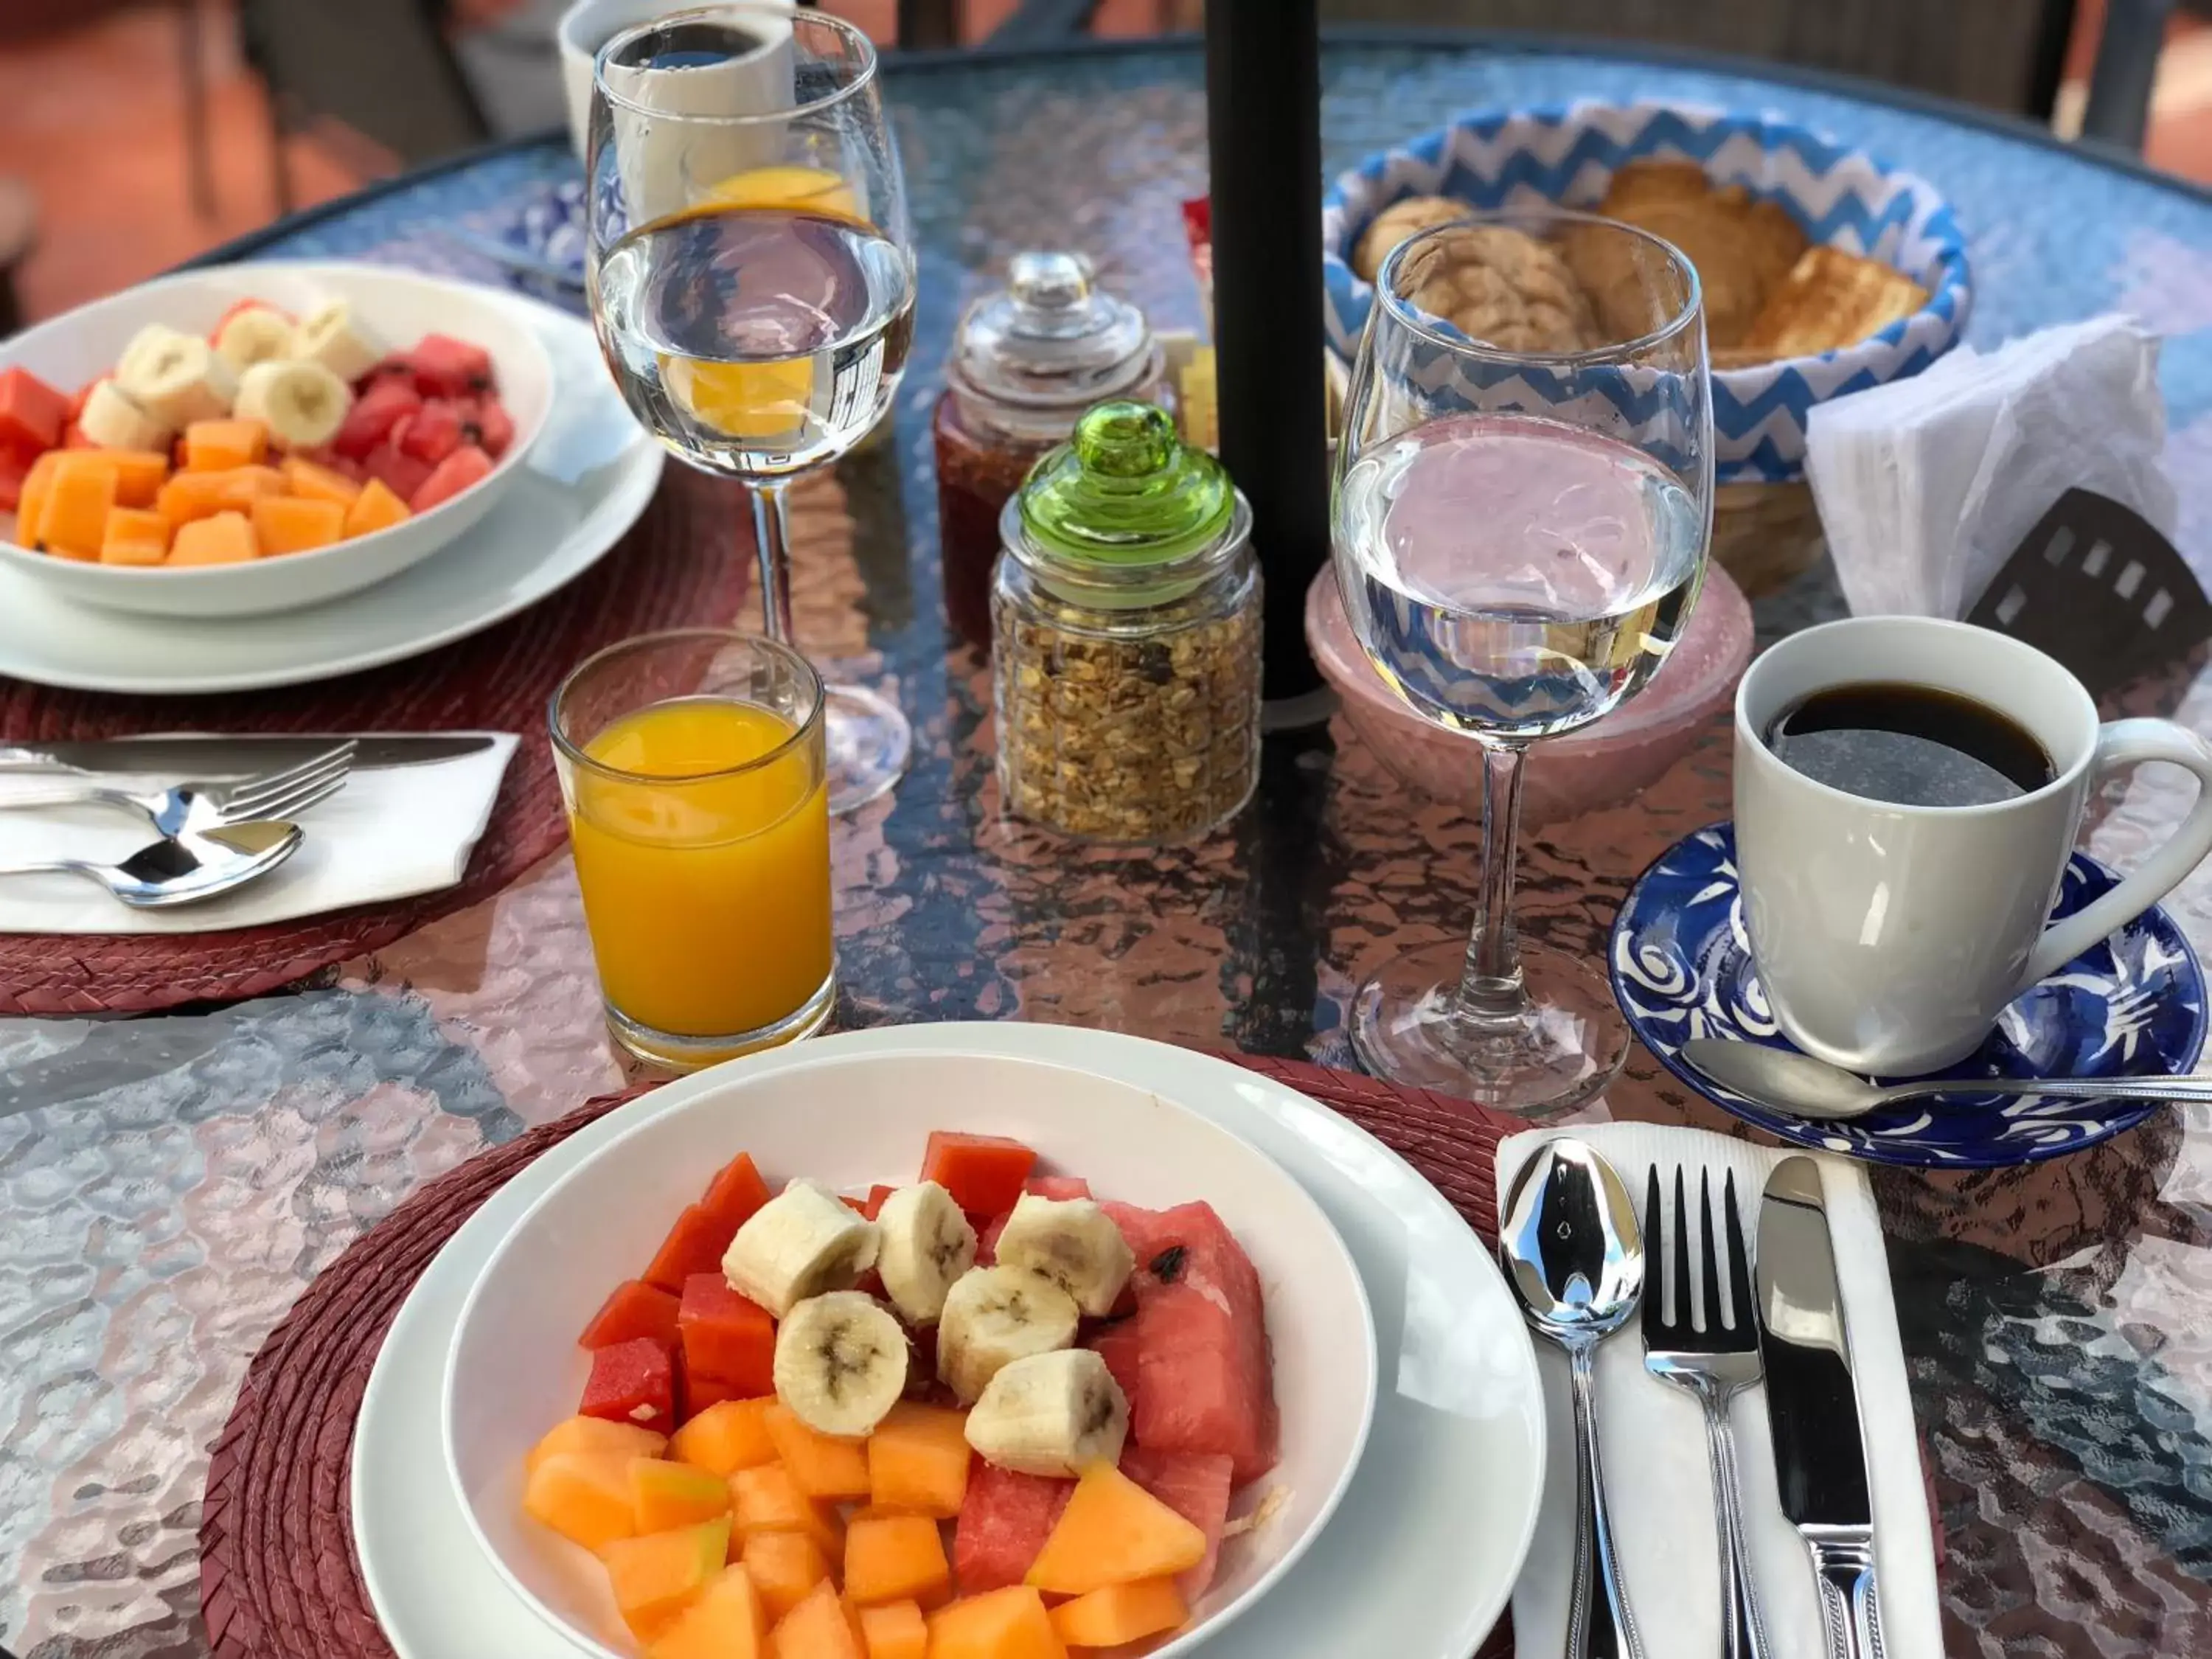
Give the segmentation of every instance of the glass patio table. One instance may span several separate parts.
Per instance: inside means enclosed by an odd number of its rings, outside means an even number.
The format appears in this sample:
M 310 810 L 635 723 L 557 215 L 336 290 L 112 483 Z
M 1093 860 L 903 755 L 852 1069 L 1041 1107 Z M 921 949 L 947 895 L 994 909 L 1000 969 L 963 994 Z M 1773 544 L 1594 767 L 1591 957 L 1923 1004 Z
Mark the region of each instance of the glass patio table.
M 888 77 L 913 190 L 922 270 L 918 342 L 890 443 L 801 497 L 795 568 L 799 639 L 815 657 L 853 659 L 899 696 L 917 732 L 915 765 L 892 796 L 836 830 L 842 1026 L 959 1018 L 1049 1020 L 1347 1065 L 1341 1007 L 1364 970 L 1395 948 L 1457 934 L 1474 906 L 1479 828 L 1455 810 L 1408 797 L 1343 726 L 1269 738 L 1255 804 L 1210 840 L 1164 852 L 1081 849 L 997 815 L 985 667 L 943 625 L 927 419 L 954 319 L 1023 246 L 1077 246 L 1164 327 L 1200 324 L 1178 206 L 1206 185 L 1201 63 L 1193 43 L 895 63 Z M 26 1659 L 171 1659 L 203 1652 L 194 1544 L 209 1449 L 254 1350 L 313 1275 L 426 1178 L 628 1080 L 603 1026 L 572 865 L 559 854 L 495 898 L 283 994 L 144 1018 L 0 1020 L 0 1642 Z M 2190 1107 L 2076 1157 L 1990 1174 L 1875 1173 L 1942 1536 L 1947 1649 L 1954 1654 L 2159 1656 L 2212 1651 L 2212 1114 Z M 1874 89 L 1681 58 L 1407 35 L 1334 40 L 1325 54 L 1325 145 L 1330 170 L 1467 108 L 1644 96 L 1777 112 L 1911 166 L 1948 195 L 1972 240 L 1976 343 L 2110 309 L 2130 309 L 2161 332 L 2183 542 L 2212 568 L 2212 197 L 2124 162 L 2063 148 L 2024 127 Z M 1522 864 L 1522 925 L 1558 945 L 1597 951 L 1627 884 L 1663 846 L 1728 812 L 1727 734 L 1721 726 L 1635 802 L 1535 831 Z M 276 225 L 224 257 L 362 257 L 498 278 L 440 233 L 574 173 L 564 138 L 471 155 Z M 2109 800 L 2085 844 L 2125 868 L 2187 807 L 2186 795 L 2151 774 Z M 1599 1109 L 1612 1115 L 1729 1126 L 1639 1054 Z M 1832 578 L 1818 569 L 1757 607 L 1765 636 L 1839 611 Z M 2199 951 L 2212 945 L 2212 870 L 2168 901 Z M 2212 733 L 2211 678 L 2189 689 L 2176 717 Z

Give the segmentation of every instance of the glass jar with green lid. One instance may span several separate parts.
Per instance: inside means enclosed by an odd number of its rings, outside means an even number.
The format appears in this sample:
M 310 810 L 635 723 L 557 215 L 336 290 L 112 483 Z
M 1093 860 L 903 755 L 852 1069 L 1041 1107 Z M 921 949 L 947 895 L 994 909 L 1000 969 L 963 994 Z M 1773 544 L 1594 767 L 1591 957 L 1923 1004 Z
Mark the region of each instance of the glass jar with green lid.
M 1250 547 L 1250 510 L 1216 459 L 1179 441 L 1171 416 L 1151 404 L 1118 400 L 1097 405 L 1080 418 L 1072 440 L 1042 458 L 1005 510 L 991 600 L 1000 778 L 1005 805 L 1020 817 L 1082 838 L 1119 842 L 1173 842 L 1200 836 L 1234 815 L 1249 799 L 1257 777 L 1261 665 L 1261 580 Z

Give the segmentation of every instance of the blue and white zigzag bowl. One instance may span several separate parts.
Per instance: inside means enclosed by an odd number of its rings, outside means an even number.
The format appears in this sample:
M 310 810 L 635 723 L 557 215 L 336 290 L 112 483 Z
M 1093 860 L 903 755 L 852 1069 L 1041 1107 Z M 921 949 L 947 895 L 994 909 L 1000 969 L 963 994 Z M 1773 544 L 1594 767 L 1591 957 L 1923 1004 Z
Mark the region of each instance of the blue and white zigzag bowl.
M 1329 344 L 1347 361 L 1354 354 L 1374 294 L 1347 262 L 1362 232 L 1387 205 L 1411 195 L 1442 195 L 1481 212 L 1551 204 L 1589 209 L 1601 201 L 1614 173 L 1633 160 L 1686 160 L 1698 164 L 1717 184 L 1737 184 L 1790 211 L 1813 241 L 1885 261 L 1914 277 L 1932 296 L 1923 309 L 1854 345 L 1823 354 L 1716 372 L 1712 377 L 1717 477 L 1723 483 L 1787 483 L 1801 477 L 1808 413 L 1819 402 L 1917 373 L 1959 341 L 1971 310 L 1971 283 L 1964 237 L 1948 206 L 1929 182 L 1777 118 L 1680 105 L 1577 103 L 1565 106 L 1472 114 L 1368 160 L 1340 179 L 1325 196 L 1322 234 Z

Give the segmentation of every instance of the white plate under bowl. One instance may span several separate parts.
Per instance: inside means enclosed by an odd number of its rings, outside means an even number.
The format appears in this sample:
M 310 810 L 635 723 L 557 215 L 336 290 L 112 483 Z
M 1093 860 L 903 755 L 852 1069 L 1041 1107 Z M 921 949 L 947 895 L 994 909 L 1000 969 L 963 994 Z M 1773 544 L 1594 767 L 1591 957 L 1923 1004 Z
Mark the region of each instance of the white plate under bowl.
M 594 565 L 642 514 L 659 480 L 665 453 L 634 420 L 611 383 L 589 325 L 537 301 L 475 290 L 535 341 L 551 368 L 550 411 L 532 451 L 510 471 L 506 493 L 441 554 L 377 585 L 320 605 L 273 615 L 230 617 L 152 617 L 76 604 L 19 564 L 0 561 L 0 674 L 70 689 L 162 695 L 207 694 L 313 682 L 404 659 L 483 629 L 546 597 Z M 61 562 L 28 555 L 36 565 Z
M 1231 1624 L 1217 1619 L 1198 1633 L 1205 1659 L 1279 1659 L 1376 1652 L 1398 1659 L 1466 1659 L 1504 1611 L 1528 1547 L 1543 1480 L 1543 1408 L 1528 1334 L 1490 1254 L 1443 1198 L 1395 1153 L 1338 1115 L 1293 1091 L 1218 1060 L 1136 1038 L 1036 1024 L 951 1024 L 848 1033 L 738 1063 L 750 1074 L 859 1056 L 896 1061 L 960 1056 L 1060 1066 L 1166 1098 L 1257 1148 L 1304 1188 L 1350 1251 L 1365 1289 L 1381 1358 L 1372 1430 L 1338 1512 L 1279 1587 Z M 725 1086 L 716 1073 L 675 1081 L 575 1134 L 525 1168 L 454 1234 L 408 1298 L 384 1344 L 363 1400 L 353 1453 L 352 1497 L 355 1542 L 370 1600 L 401 1659 L 496 1653 L 503 1659 L 573 1659 L 580 1649 L 532 1611 L 480 1547 L 434 1426 L 444 1409 L 447 1365 L 462 1308 L 494 1253 L 550 1189 L 623 1136 Z
M 64 390 L 76 387 L 112 370 L 126 343 L 143 328 L 154 323 L 203 336 L 239 301 L 261 300 L 297 317 L 331 300 L 344 300 L 365 328 L 393 349 L 408 349 L 428 333 L 441 332 L 481 346 L 491 356 L 499 395 L 515 423 L 514 438 L 489 475 L 442 504 L 385 530 L 311 550 L 226 566 L 137 568 L 53 557 L 0 538 L 0 564 L 82 604 L 166 618 L 253 617 L 319 605 L 386 580 L 448 545 L 481 519 L 514 483 L 545 425 L 553 400 L 553 371 L 538 335 L 499 289 L 394 268 L 353 263 L 265 261 L 192 270 L 151 281 L 54 318 L 0 345 L 0 368 L 21 367 Z
M 915 1180 L 933 1129 L 1009 1135 L 1037 1150 L 1047 1170 L 1084 1176 L 1101 1195 L 1158 1210 L 1202 1198 L 1216 1209 L 1252 1259 L 1262 1286 L 1280 1423 L 1280 1462 L 1239 1495 L 1235 1515 L 1268 1512 L 1268 1521 L 1224 1554 L 1218 1580 L 1194 1607 L 1190 1632 L 1156 1650 L 1157 1659 L 1186 1652 L 1271 1589 L 1318 1533 L 1352 1476 L 1371 1421 L 1377 1364 L 1370 1317 L 1359 1273 L 1322 1211 L 1276 1163 L 1171 1094 L 1052 1061 L 981 1052 L 890 1054 L 848 1052 L 827 1042 L 719 1067 L 676 1107 L 638 1123 L 562 1177 L 502 1241 L 482 1273 L 459 1322 L 448 1371 L 443 1431 L 453 1481 L 485 1550 L 517 1592 L 593 1659 L 635 1655 L 596 1558 L 527 1518 L 521 1507 L 525 1458 L 536 1440 L 574 1411 L 591 1367 L 574 1339 L 616 1285 L 647 1261 L 712 1170 L 746 1151 L 775 1188 L 800 1176 L 850 1192 Z

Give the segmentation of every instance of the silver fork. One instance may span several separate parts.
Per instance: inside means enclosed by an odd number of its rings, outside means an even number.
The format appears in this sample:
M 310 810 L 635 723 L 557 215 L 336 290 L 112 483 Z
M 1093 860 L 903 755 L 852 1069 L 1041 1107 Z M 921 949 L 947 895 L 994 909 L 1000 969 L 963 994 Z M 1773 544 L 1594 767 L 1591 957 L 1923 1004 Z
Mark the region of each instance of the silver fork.
M 107 805 L 145 817 L 164 836 L 204 831 L 252 821 L 291 818 L 338 791 L 348 779 L 356 744 L 349 739 L 290 768 L 221 786 L 187 783 L 150 793 L 129 792 L 70 779 L 45 787 L 12 787 L 0 796 L 0 811 L 80 805 Z
M 1651 1266 L 1641 1310 L 1648 1371 L 1693 1394 L 1703 1407 L 1719 1538 L 1723 1626 L 1723 1659 L 1765 1659 L 1769 1651 L 1751 1577 L 1729 1402 L 1761 1378 L 1750 1273 L 1732 1173 L 1726 1177 L 1723 1197 L 1729 1285 L 1725 1303 L 1719 1279 L 1709 1173 L 1700 1172 L 1702 1329 L 1692 1322 L 1689 1234 L 1683 1170 L 1674 1170 L 1673 1248 L 1668 1251 L 1659 1172 L 1655 1165 L 1648 1177 L 1644 1237 Z

